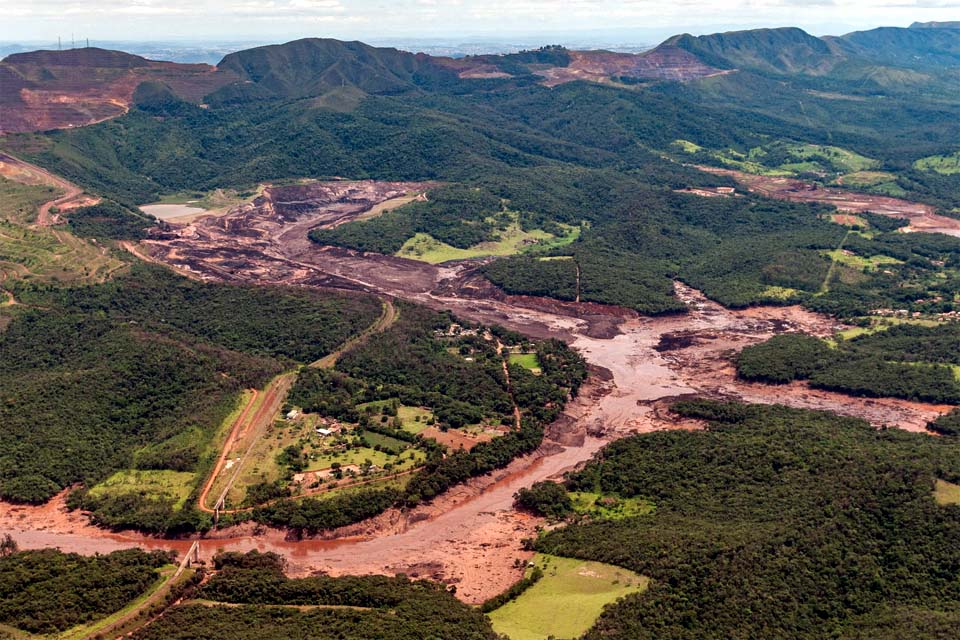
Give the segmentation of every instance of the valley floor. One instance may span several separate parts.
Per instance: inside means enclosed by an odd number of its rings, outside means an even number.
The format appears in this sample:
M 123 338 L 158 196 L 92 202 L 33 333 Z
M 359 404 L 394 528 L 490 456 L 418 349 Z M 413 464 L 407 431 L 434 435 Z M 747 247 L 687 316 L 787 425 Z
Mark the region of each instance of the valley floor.
M 744 310 L 728 310 L 678 282 L 675 291 L 690 309 L 688 314 L 650 318 L 617 307 L 505 295 L 476 274 L 476 260 L 436 266 L 399 258 L 315 246 L 306 237 L 311 227 L 337 223 L 423 185 L 359 183 L 337 183 L 314 194 L 314 211 L 285 220 L 272 203 L 259 207 L 245 206 L 220 218 L 201 218 L 134 247 L 136 254 L 205 280 L 330 286 L 364 290 L 453 312 L 469 320 L 502 325 L 534 337 L 558 337 L 575 347 L 592 366 L 592 375 L 578 397 L 547 431 L 547 439 L 536 453 L 514 461 L 507 469 L 455 488 L 429 504 L 405 511 L 391 510 L 374 519 L 330 534 L 326 539 L 288 540 L 283 532 L 250 525 L 217 531 L 200 543 L 200 556 L 208 559 L 219 550 L 270 550 L 284 554 L 294 576 L 320 571 L 334 575 L 364 573 L 405 573 L 456 584 L 458 598 L 476 604 L 504 590 L 519 578 L 532 553 L 522 549 L 521 540 L 534 536 L 544 521 L 513 509 L 513 493 L 537 481 L 556 478 L 590 459 L 603 445 L 627 435 L 660 429 L 699 428 L 697 421 L 679 420 L 665 409 L 673 398 L 696 395 L 827 410 L 913 431 L 924 431 L 926 423 L 951 407 L 888 399 L 863 399 L 812 389 L 802 384 L 776 388 L 737 380 L 730 355 L 779 333 L 799 331 L 825 338 L 844 328 L 826 317 L 795 307 L 756 307 Z M 81 514 L 66 512 L 62 496 L 39 508 L 0 504 L 0 529 L 11 532 L 23 548 L 57 546 L 64 550 L 91 553 L 136 546 L 187 551 L 190 540 L 160 540 L 129 533 L 111 533 L 90 526 Z

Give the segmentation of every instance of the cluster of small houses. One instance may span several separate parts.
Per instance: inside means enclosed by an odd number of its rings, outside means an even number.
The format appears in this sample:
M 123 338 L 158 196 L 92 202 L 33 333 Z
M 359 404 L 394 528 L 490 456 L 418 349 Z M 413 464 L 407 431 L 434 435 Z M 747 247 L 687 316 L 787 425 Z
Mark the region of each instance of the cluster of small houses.
M 329 436 L 338 433 L 344 429 L 343 425 L 337 420 L 321 417 L 315 430 L 317 434 L 323 437 Z M 292 409 L 284 416 L 289 421 L 294 421 L 300 418 L 302 414 L 296 409 Z
M 479 334 L 479 328 L 466 328 L 457 323 L 453 323 L 445 330 L 438 329 L 434 333 L 434 335 L 439 338 L 451 338 L 467 336 L 475 336 Z M 492 336 L 488 338 L 485 334 L 485 339 L 492 339 Z
M 871 311 L 871 315 L 886 317 L 900 317 L 921 318 L 925 316 L 932 316 L 941 319 L 948 319 L 955 320 L 960 319 L 960 312 L 955 310 L 933 314 L 929 314 L 918 311 L 910 311 L 906 309 L 876 309 Z M 924 300 L 917 300 L 917 303 L 932 302 L 939 302 L 943 299 L 933 299 L 928 301 Z

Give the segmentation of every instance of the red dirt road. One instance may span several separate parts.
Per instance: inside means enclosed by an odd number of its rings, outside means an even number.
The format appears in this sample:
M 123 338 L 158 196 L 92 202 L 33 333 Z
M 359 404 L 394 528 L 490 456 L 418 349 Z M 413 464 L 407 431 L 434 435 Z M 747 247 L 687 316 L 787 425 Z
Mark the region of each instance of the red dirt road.
M 82 188 L 42 168 L 22 160 L 6 153 L 0 152 L 0 175 L 12 180 L 23 184 L 44 185 L 53 187 L 62 191 L 62 195 L 53 200 L 42 205 L 38 212 L 36 223 L 41 226 L 51 226 L 62 222 L 58 215 L 50 212 L 53 207 L 63 210 L 96 204 L 100 199 L 84 194 Z
M 198 500 L 198 506 L 203 512 L 213 513 L 215 509 L 207 506 L 207 497 L 215 481 L 225 464 L 232 448 L 240 436 L 249 413 L 255 404 L 259 394 L 259 390 L 251 389 L 251 396 L 232 426 L 220 455 L 214 468 L 205 483 Z

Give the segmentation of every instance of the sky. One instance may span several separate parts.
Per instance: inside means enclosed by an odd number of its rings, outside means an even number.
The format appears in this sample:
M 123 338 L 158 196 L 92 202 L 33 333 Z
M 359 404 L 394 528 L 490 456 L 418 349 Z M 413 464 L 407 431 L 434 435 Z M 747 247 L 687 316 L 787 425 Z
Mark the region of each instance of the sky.
M 579 34 L 653 42 L 674 33 L 688 32 L 697 34 L 765 26 L 799 26 L 817 35 L 836 34 L 879 26 L 907 26 L 913 21 L 960 20 L 960 0 L 712 0 L 311 0 L 0 0 L 0 42 L 56 41 L 56 37 L 97 40 L 154 40 L 173 39 L 285 41 L 309 36 L 378 41 L 391 38 L 467 38 L 474 37 L 544 39 L 544 43 L 566 39 Z

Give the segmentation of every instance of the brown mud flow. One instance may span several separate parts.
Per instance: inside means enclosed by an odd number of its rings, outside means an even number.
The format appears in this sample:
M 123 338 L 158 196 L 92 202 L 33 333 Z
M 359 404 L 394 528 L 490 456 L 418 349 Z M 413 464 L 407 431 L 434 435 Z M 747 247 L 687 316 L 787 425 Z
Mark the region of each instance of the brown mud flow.
M 512 509 L 512 496 L 518 489 L 543 479 L 554 479 L 590 459 L 605 443 L 630 434 L 675 428 L 697 428 L 696 422 L 678 420 L 665 409 L 673 397 L 694 395 L 790 405 L 862 417 L 879 426 L 890 424 L 917 431 L 948 407 L 886 399 L 862 399 L 811 389 L 801 384 L 775 388 L 737 380 L 730 356 L 741 348 L 783 332 L 800 331 L 823 337 L 843 328 L 830 319 L 796 307 L 762 307 L 729 311 L 679 283 L 676 294 L 690 306 L 687 315 L 647 318 L 621 308 L 505 295 L 476 274 L 476 261 L 434 266 L 398 258 L 319 247 L 305 238 L 309 229 L 359 216 L 379 202 L 417 190 L 422 184 L 337 182 L 311 187 L 312 206 L 288 208 L 269 189 L 261 200 L 220 217 L 170 226 L 163 234 L 136 247 L 140 252 L 202 279 L 262 283 L 272 282 L 359 289 L 452 311 L 470 320 L 499 324 L 535 337 L 557 337 L 575 346 L 592 366 L 592 377 L 557 422 L 548 428 L 544 444 L 533 454 L 513 462 L 507 469 L 454 489 L 428 505 L 402 512 L 394 509 L 372 520 L 328 534 L 326 539 L 287 541 L 281 531 L 248 527 L 221 531 L 201 543 L 201 555 L 208 558 L 219 548 L 272 550 L 286 555 L 293 574 L 403 573 L 455 583 L 458 597 L 476 603 L 505 589 L 521 576 L 513 561 L 530 557 L 522 548 L 521 539 L 532 537 L 542 521 Z M 132 534 L 111 534 L 91 527 L 78 515 L 65 513 L 60 499 L 40 508 L 0 505 L 0 529 L 10 531 L 23 547 L 52 546 L 87 552 L 139 545 L 187 548 L 189 541 L 159 541 Z
M 748 190 L 768 197 L 796 202 L 818 203 L 835 206 L 839 211 L 857 213 L 868 212 L 907 219 L 911 222 L 905 231 L 912 232 L 941 233 L 960 237 L 960 220 L 936 214 L 933 206 L 892 197 L 853 192 L 831 187 L 823 187 L 791 178 L 755 175 L 735 170 L 703 166 L 696 166 L 702 171 L 731 177 Z

